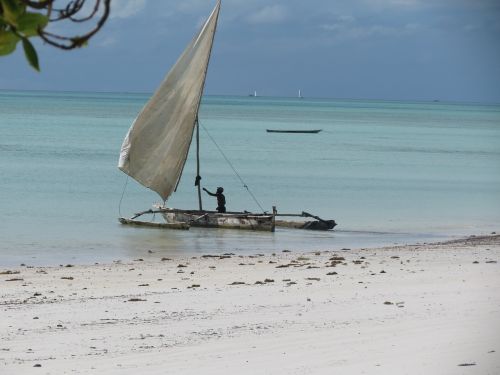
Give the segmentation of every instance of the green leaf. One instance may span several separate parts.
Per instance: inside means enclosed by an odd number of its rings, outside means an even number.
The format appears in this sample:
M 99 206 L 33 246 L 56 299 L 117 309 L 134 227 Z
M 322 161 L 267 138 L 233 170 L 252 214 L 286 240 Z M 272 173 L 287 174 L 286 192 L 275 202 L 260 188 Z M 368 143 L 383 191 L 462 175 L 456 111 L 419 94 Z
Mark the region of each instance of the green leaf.
M 7 55 L 13 52 L 16 48 L 18 42 L 19 42 L 20 38 L 12 32 L 8 31 L 0 30 L 0 56 Z
M 27 38 L 23 38 L 22 40 L 23 44 L 23 48 L 25 53 L 26 58 L 31 66 L 35 69 L 35 70 L 40 71 L 39 65 L 38 58 L 36 51 L 31 43 Z
M 37 31 L 39 28 L 42 29 L 47 25 L 49 20 L 47 16 L 41 14 L 39 13 L 27 12 L 18 17 L 17 22 L 17 29 L 21 32 L 27 36 L 34 36 L 38 34 Z
M 21 5 L 15 0 L 0 0 L 3 10 L 3 16 L 4 20 L 10 24 L 17 26 L 17 19 L 23 12 L 25 7 Z

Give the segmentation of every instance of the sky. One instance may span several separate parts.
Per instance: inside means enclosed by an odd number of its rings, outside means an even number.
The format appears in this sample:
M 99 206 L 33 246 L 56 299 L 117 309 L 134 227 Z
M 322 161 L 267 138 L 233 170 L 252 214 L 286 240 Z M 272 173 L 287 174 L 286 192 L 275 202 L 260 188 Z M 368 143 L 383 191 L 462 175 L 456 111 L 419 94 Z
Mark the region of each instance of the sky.
M 427 100 L 500 103 L 500 0 L 223 0 L 205 91 L 209 95 L 247 95 L 256 91 L 261 96 L 296 96 L 300 88 L 304 96 L 349 99 Z M 215 5 L 216 0 L 112 0 L 112 14 L 104 27 L 85 48 L 68 52 L 35 42 L 41 65 L 41 73 L 34 72 L 25 61 L 21 47 L 12 55 L 0 58 L 0 89 L 123 92 L 153 92 Z M 52 31 L 68 33 L 76 30 L 74 25 L 54 25 Z

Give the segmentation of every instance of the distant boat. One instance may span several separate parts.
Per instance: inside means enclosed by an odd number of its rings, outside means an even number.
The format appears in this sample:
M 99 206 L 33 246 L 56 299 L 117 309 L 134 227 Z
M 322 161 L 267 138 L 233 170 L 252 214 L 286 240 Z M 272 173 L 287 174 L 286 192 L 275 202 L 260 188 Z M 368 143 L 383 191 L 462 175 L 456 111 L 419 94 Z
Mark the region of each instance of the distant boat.
M 298 97 L 299 99 L 303 99 L 303 96 L 301 94 L 301 90 L 299 89 L 298 93 Z
M 322 129 L 304 130 L 286 130 L 270 129 L 266 129 L 266 132 L 271 133 L 306 133 L 313 134 L 318 133 L 322 131 Z
M 253 91 L 255 92 L 253 94 L 249 94 L 250 97 L 257 97 L 257 91 Z

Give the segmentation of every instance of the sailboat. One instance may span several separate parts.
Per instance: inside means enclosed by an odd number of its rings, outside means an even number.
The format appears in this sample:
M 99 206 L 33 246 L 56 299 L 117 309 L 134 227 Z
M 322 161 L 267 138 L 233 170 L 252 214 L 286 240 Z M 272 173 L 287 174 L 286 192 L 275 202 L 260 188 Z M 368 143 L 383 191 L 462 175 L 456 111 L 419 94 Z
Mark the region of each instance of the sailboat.
M 126 135 L 121 148 L 118 168 L 144 186 L 156 192 L 163 199 L 163 204 L 156 205 L 151 209 L 136 214 L 129 219 L 119 218 L 121 223 L 126 224 L 154 226 L 163 228 L 186 229 L 190 227 L 200 227 L 275 231 L 277 211 L 274 206 L 271 213 L 229 212 L 224 213 L 204 210 L 201 195 L 200 157 L 199 152 L 199 127 L 198 114 L 217 25 L 221 2 L 218 0 L 213 10 L 200 30 L 194 37 L 135 120 Z M 166 201 L 176 190 L 181 178 L 194 134 L 196 142 L 196 182 L 199 206 L 197 210 L 186 210 L 166 207 Z M 151 223 L 136 220 L 140 215 L 161 213 L 166 223 Z M 335 221 L 323 221 L 325 226 L 334 227 Z
M 299 99 L 303 99 L 303 97 L 301 93 L 301 91 L 299 88 L 298 93 L 298 97 Z

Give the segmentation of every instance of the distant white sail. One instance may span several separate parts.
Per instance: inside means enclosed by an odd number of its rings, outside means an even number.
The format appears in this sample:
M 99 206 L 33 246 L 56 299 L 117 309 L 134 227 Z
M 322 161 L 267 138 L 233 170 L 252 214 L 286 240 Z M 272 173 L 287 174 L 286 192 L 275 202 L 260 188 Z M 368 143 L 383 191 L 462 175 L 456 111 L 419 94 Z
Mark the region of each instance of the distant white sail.
M 156 192 L 165 200 L 170 196 L 175 189 L 182 173 L 190 146 L 196 121 L 205 80 L 220 8 L 219 0 L 205 24 L 187 47 L 176 63 L 167 75 L 158 89 L 144 107 L 130 128 L 122 144 L 118 166 L 120 170 L 134 178 L 138 182 Z

